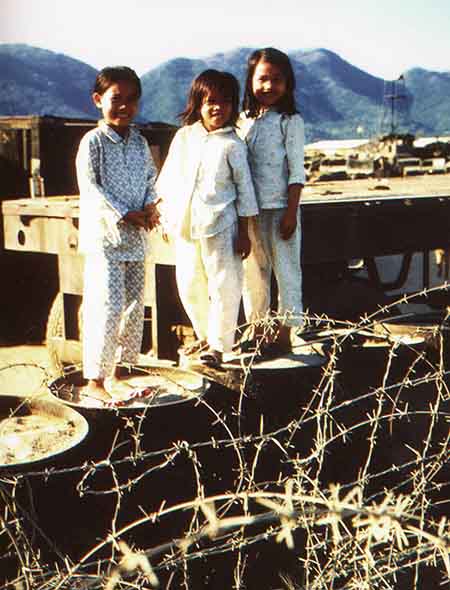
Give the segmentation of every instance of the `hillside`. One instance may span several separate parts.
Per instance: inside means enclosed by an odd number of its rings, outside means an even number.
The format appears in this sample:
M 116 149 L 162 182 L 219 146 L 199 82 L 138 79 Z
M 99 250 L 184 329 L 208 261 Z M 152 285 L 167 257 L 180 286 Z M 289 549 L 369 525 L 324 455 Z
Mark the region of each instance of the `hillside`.
M 1 84 L 0 103 L 0 115 L 21 115 L 32 114 L 82 118 L 97 116 L 97 110 L 92 103 L 88 90 L 92 86 L 95 79 L 96 70 L 89 65 L 64 55 L 42 49 L 20 44 L 8 45 L 0 45 L 0 80 Z
M 332 52 L 325 49 L 319 49 L 308 51 L 298 51 L 290 54 L 297 82 L 296 99 L 305 120 L 308 139 L 335 137 L 356 137 L 358 128 L 362 128 L 365 135 L 372 135 L 378 132 L 383 100 L 384 81 L 369 74 L 351 65 Z M 150 120 L 161 119 L 170 122 L 176 122 L 176 114 L 183 110 L 189 86 L 192 78 L 206 68 L 213 67 L 230 71 L 237 77 L 243 90 L 245 82 L 246 61 L 253 49 L 249 48 L 242 48 L 223 54 L 218 54 L 202 60 L 177 59 L 168 61 L 157 68 L 146 73 L 142 78 L 144 93 L 142 112 L 144 118 Z
M 423 133 L 438 134 L 447 132 L 448 135 L 450 131 L 450 103 L 448 99 L 450 95 L 450 72 L 439 73 L 419 68 L 415 68 L 406 72 L 405 77 L 406 86 L 411 94 L 413 98 L 411 113 L 413 119 L 419 122 L 420 126 L 418 130 Z
M 306 51 L 295 51 L 290 54 L 297 81 L 296 101 L 305 119 L 307 139 L 340 138 L 374 135 L 388 130 L 380 128 L 386 82 L 355 67 L 325 48 Z M 0 97 L 0 115 L 39 114 L 50 114 L 68 117 L 98 117 L 98 112 L 91 103 L 90 93 L 96 72 L 94 68 L 75 59 L 46 50 L 20 45 L 0 45 L 0 80 L 3 90 Z M 211 67 L 232 72 L 239 80 L 243 90 L 247 58 L 253 49 L 244 47 L 202 59 L 177 58 L 170 60 L 142 75 L 143 91 L 140 120 L 178 123 L 177 115 L 184 109 L 187 93 L 192 79 L 203 70 Z M 401 130 L 426 134 L 444 134 L 450 132 L 450 104 L 447 99 L 450 92 L 450 73 L 439 73 L 417 68 L 403 74 L 406 84 L 405 99 L 402 103 Z

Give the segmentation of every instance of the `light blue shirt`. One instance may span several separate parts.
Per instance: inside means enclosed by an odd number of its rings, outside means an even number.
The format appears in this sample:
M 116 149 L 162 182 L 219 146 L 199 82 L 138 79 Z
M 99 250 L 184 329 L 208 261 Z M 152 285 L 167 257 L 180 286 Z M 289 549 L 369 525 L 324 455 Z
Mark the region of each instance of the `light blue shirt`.
M 145 206 L 154 200 L 154 181 L 156 172 L 147 141 L 136 128 L 130 127 L 128 135 L 124 138 L 102 121 L 98 127 L 88 132 L 81 140 L 76 159 L 77 176 L 80 193 L 80 219 L 79 250 L 84 253 L 92 253 L 103 254 L 111 260 L 124 261 L 144 260 L 147 243 L 146 231 L 121 220 L 130 211 L 143 210 Z
M 249 217 L 258 214 L 258 209 L 247 157 L 247 148 L 244 142 L 238 138 L 232 127 L 225 127 L 209 133 L 200 121 L 182 128 L 176 134 L 170 146 L 168 155 L 156 184 L 157 193 L 163 200 L 163 214 L 168 221 L 169 228 L 186 239 L 196 239 L 215 235 L 232 225 L 240 217 Z
M 238 133 L 246 142 L 249 152 L 249 161 L 258 204 L 261 209 L 271 209 L 287 207 L 288 199 L 288 186 L 292 184 L 305 184 L 304 159 L 304 125 L 302 117 L 298 114 L 291 115 L 281 114 L 273 110 L 269 109 L 256 118 L 250 118 L 242 113 L 238 123 Z

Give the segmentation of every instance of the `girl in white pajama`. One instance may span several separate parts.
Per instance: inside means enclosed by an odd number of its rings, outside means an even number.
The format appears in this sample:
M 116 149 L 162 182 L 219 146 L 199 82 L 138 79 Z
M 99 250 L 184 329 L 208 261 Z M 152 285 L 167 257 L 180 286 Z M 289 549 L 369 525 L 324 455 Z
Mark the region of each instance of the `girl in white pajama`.
M 237 235 L 237 226 L 234 222 L 233 225 L 213 236 L 190 241 L 184 240 L 181 236 L 176 239 L 176 276 L 179 294 L 197 336 L 202 341 L 206 341 L 214 351 L 228 352 L 232 350 L 237 322 L 242 290 L 242 260 L 235 252 L 234 247 Z
M 204 343 L 207 349 L 200 354 L 200 360 L 208 364 L 221 363 L 223 353 L 230 352 L 233 346 L 242 291 L 242 260 L 247 257 L 250 250 L 247 219 L 257 214 L 258 210 L 249 168 L 245 143 L 237 137 L 234 127 L 238 114 L 239 96 L 238 82 L 231 74 L 207 69 L 195 79 L 192 85 L 186 109 L 182 116 L 184 125 L 175 135 L 156 185 L 157 194 L 161 197 L 163 213 L 175 238 L 177 284 L 181 300 L 199 340 L 199 350 Z
M 247 321 L 254 323 L 254 336 L 249 343 L 271 357 L 291 351 L 291 328 L 301 326 L 303 322 L 302 292 L 300 256 L 301 241 L 299 200 L 305 182 L 304 165 L 304 127 L 302 118 L 297 112 L 294 99 L 295 77 L 288 56 L 272 47 L 253 52 L 249 59 L 244 102 L 244 111 L 239 122 L 239 133 L 246 141 L 249 151 L 249 161 L 260 213 L 251 223 L 249 229 L 252 251 L 244 266 L 244 308 Z M 278 317 L 278 330 L 274 340 L 259 341 L 264 333 L 263 319 L 270 310 L 272 270 L 275 275 L 279 294 Z

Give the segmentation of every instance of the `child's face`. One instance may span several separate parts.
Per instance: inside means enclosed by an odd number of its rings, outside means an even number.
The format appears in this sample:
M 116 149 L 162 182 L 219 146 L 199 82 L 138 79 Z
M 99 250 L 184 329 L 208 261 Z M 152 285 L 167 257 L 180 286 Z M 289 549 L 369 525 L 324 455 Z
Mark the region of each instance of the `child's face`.
M 253 93 L 258 103 L 264 108 L 269 108 L 277 104 L 279 100 L 283 97 L 286 92 L 286 80 L 281 70 L 276 65 L 263 61 L 259 61 L 255 68 L 252 80 L 252 87 Z
M 204 98 L 200 111 L 202 122 L 207 131 L 213 131 L 226 126 L 230 119 L 232 112 L 232 103 L 231 99 L 227 98 L 220 94 L 215 92 L 212 92 Z
M 129 81 L 120 81 L 110 85 L 103 94 L 93 93 L 93 99 L 95 104 L 102 112 L 103 118 L 107 124 L 115 129 L 118 133 L 122 134 L 126 132 L 128 127 L 138 111 L 139 98 L 136 85 Z

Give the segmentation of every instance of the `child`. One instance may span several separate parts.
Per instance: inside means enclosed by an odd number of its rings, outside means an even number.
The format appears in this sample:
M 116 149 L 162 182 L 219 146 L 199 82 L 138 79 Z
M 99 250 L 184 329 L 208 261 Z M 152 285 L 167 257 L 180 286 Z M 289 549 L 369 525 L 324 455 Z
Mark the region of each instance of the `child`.
M 130 124 L 137 113 L 142 83 L 130 67 L 106 67 L 97 76 L 92 96 L 95 104 L 102 112 L 103 119 L 96 128 L 88 132 L 81 140 L 76 160 L 77 177 L 80 191 L 80 235 L 79 250 L 85 254 L 83 305 L 83 372 L 88 381 L 83 394 L 106 401 L 111 398 L 105 387 L 105 379 L 119 374 L 115 367 L 119 353 L 121 362 L 136 363 L 142 342 L 144 305 L 144 264 L 146 245 L 146 230 L 151 229 L 157 220 L 153 202 L 154 198 L 153 182 L 155 171 L 146 139 Z
M 238 116 L 239 98 L 239 84 L 232 74 L 207 69 L 193 81 L 186 109 L 181 115 L 184 126 L 175 135 L 156 185 L 158 195 L 162 198 L 163 208 L 175 235 L 176 263 L 176 277 L 180 297 L 199 340 L 185 354 L 198 352 L 205 348 L 200 355 L 200 361 L 214 366 L 222 362 L 223 353 L 232 351 L 242 291 L 242 260 L 248 256 L 250 248 L 246 218 L 257 214 L 258 210 L 247 159 L 247 150 L 244 142 L 237 137 L 234 126 Z
M 260 213 L 258 218 L 252 219 L 249 226 L 249 233 L 252 244 L 252 251 L 244 266 L 244 308 L 247 320 L 256 324 L 253 337 L 242 345 L 243 350 L 255 347 L 268 356 L 275 356 L 291 351 L 291 327 L 302 326 L 302 298 L 300 252 L 301 245 L 299 200 L 305 182 L 304 167 L 304 123 L 296 108 L 294 95 L 295 77 L 288 56 L 272 47 L 254 51 L 249 59 L 244 101 L 244 112 L 240 119 L 240 134 L 245 138 L 249 151 L 249 161 Z M 258 343 L 263 333 L 263 326 L 258 324 L 270 309 L 272 268 L 277 281 L 279 296 L 279 324 L 276 339 L 270 343 L 267 339 Z

